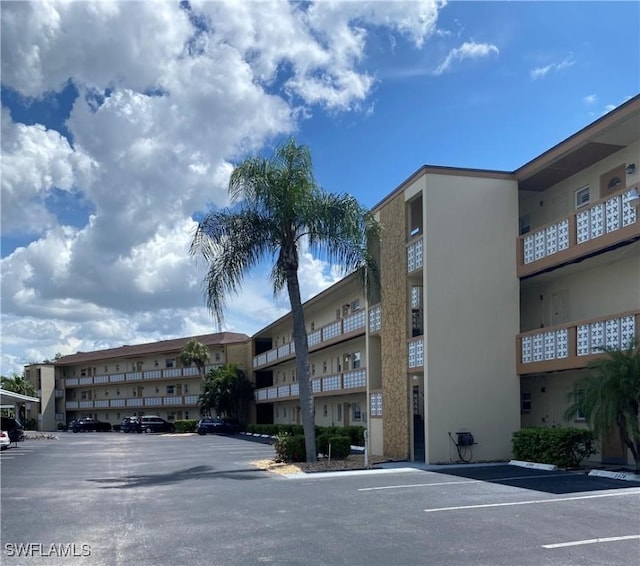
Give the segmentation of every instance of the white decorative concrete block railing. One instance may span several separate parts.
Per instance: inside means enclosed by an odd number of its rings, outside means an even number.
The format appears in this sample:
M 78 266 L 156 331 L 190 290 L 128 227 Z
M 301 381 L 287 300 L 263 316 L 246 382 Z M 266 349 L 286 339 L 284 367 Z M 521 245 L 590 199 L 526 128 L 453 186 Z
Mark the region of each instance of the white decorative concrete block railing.
M 370 395 L 370 417 L 382 417 L 383 413 L 382 414 L 383 409 L 382 402 L 382 392 L 372 392 Z
M 335 391 L 341 389 L 341 375 L 334 375 L 332 376 L 322 377 L 320 383 L 321 391 Z
M 366 313 L 363 309 L 343 319 L 342 323 L 343 325 L 343 333 L 350 333 L 365 327 L 366 323 Z
M 572 244 L 580 245 L 631 225 L 638 221 L 638 210 L 628 201 L 632 190 L 627 190 L 583 208 L 573 213 L 568 217 L 522 236 L 523 244 L 523 263 L 527 265 L 560 252 L 569 249 Z
M 548 328 L 528 333 L 521 337 L 521 363 L 525 364 L 545 361 L 566 359 L 573 355 L 580 357 L 601 353 L 601 347 L 606 347 L 626 349 L 637 332 L 636 315 L 632 314 L 625 314 L 604 319 L 581 323 L 568 324 L 558 328 Z
M 125 399 L 115 399 L 110 401 L 110 407 L 120 408 L 125 406 Z
M 366 369 L 356 369 L 344 373 L 343 378 L 344 385 L 344 389 L 359 388 L 366 387 Z
M 311 347 L 316 345 L 320 343 L 322 339 L 322 337 L 321 330 L 317 330 L 308 334 L 308 346 Z
M 295 384 L 291 384 L 291 391 L 290 389 L 291 396 L 299 396 L 299 383 L 293 383 Z
M 326 341 L 330 340 L 342 334 L 342 327 L 341 322 L 342 321 L 338 320 L 326 326 L 321 329 L 321 340 Z
M 379 332 L 381 329 L 381 305 L 379 304 L 374 306 L 369 309 L 369 332 Z
M 129 407 L 140 407 L 144 406 L 144 400 L 141 398 L 131 398 L 126 400 L 126 405 Z
M 576 352 L 578 356 L 581 356 L 599 353 L 602 347 L 626 349 L 629 345 L 636 333 L 635 316 L 629 315 L 623 317 L 610 319 L 603 321 L 598 321 L 587 324 L 579 324 L 577 327 L 577 345 Z
M 408 345 L 408 365 L 409 369 L 420 367 L 424 367 L 424 342 L 422 338 L 418 338 L 410 341 Z
M 198 402 L 199 396 L 195 395 L 186 395 L 188 396 L 184 396 L 184 404 L 187 405 L 196 405 Z
M 422 236 L 407 245 L 407 272 L 410 273 L 419 269 L 423 268 L 423 240 Z

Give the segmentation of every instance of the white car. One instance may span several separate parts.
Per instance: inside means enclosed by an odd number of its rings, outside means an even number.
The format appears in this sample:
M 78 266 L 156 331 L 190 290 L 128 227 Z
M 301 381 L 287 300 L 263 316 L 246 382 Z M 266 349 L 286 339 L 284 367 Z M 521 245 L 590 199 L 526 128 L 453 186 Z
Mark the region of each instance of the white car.
M 5 449 L 10 447 L 11 442 L 7 431 L 0 431 L 0 449 L 4 450 Z

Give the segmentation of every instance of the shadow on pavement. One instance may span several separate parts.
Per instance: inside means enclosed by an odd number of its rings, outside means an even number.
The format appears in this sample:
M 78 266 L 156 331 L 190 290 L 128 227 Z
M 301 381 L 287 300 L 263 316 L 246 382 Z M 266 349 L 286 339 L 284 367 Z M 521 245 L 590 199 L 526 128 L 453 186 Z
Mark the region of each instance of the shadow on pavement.
M 196 466 L 191 468 L 165 473 L 141 475 L 133 475 L 110 478 L 103 478 L 87 479 L 86 481 L 103 484 L 114 484 L 112 485 L 104 485 L 102 489 L 124 489 L 149 486 L 172 484 L 190 480 L 212 480 L 221 478 L 239 480 L 243 480 L 264 479 L 265 473 L 260 471 L 255 468 L 217 471 L 208 466 Z
M 477 466 L 467 468 L 463 467 L 450 468 L 439 470 L 431 468 L 430 471 L 442 474 L 504 485 L 541 492 L 560 494 L 640 487 L 640 482 L 625 481 L 601 477 L 590 477 L 584 472 L 578 471 L 574 472 L 558 470 L 554 471 L 548 471 L 531 469 L 505 465 L 503 466 L 477 467 Z

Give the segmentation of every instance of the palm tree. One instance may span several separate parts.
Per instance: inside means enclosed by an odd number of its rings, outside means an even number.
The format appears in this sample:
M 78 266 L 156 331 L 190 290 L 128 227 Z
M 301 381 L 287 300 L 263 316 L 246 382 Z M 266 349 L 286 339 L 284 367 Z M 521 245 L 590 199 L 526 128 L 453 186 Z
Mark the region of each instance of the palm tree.
M 631 451 L 636 465 L 636 469 L 640 469 L 640 349 L 637 339 L 633 339 L 626 349 L 604 347 L 600 349 L 606 354 L 588 365 L 595 372 L 584 376 L 576 384 L 574 392 L 570 394 L 571 403 L 565 414 L 565 418 L 572 419 L 579 414 L 584 415 L 588 423 L 598 437 L 610 430 L 618 429 L 623 444 Z
M 210 357 L 209 348 L 195 339 L 190 339 L 182 349 L 180 355 L 180 360 L 184 367 L 185 366 L 195 365 L 201 378 L 205 378 L 205 368 Z
M 273 263 L 269 277 L 276 295 L 286 288 L 290 300 L 296 358 L 296 372 L 299 377 L 299 394 L 307 460 L 316 461 L 313 400 L 309 375 L 308 344 L 298 276 L 300 247 L 306 241 L 311 252 L 343 268 L 345 274 L 360 268 L 365 286 L 370 278 L 377 283 L 377 270 L 368 244 L 378 232 L 378 226 L 371 214 L 350 195 L 328 193 L 321 189 L 313 177 L 310 150 L 290 139 L 277 147 L 270 159 L 259 157 L 248 158 L 236 167 L 231 176 L 228 189 L 232 209 L 209 212 L 199 224 L 191 244 L 191 254 L 201 256 L 209 264 L 204 283 L 208 307 L 222 326 L 225 300 L 229 294 L 238 292 L 246 273 L 268 259 Z
M 35 397 L 36 395 L 36 391 L 34 387 L 24 376 L 20 376 L 14 373 L 11 378 L 3 376 L 0 379 L 1 387 L 7 391 L 9 391 L 20 394 Z

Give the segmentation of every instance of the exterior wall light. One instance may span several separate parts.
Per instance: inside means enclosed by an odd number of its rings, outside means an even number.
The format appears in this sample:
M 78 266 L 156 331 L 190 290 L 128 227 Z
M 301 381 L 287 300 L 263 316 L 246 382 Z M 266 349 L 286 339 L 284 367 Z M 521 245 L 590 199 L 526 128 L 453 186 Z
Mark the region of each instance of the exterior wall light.
M 637 206 L 640 202 L 640 194 L 636 188 L 632 188 L 629 192 L 626 198 L 626 203 L 632 206 Z

